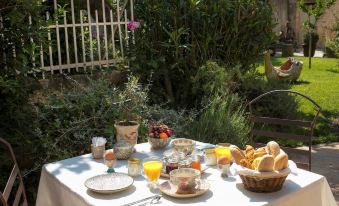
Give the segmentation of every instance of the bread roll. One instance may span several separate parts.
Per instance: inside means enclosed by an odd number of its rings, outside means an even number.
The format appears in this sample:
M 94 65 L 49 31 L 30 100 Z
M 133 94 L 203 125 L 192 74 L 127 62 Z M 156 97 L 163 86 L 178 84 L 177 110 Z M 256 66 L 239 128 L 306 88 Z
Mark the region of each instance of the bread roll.
M 262 157 L 258 157 L 257 159 L 256 157 L 252 163 L 252 168 L 256 170 L 258 170 L 258 167 L 259 163 L 262 159 Z
M 274 162 L 274 170 L 278 170 L 277 171 L 284 169 L 288 167 L 288 156 L 285 152 L 281 153 L 275 157 Z
M 268 172 L 273 171 L 274 163 L 274 157 L 271 155 L 264 155 L 260 160 L 257 167 L 257 170 L 261 172 Z
M 276 157 L 280 152 L 280 147 L 278 143 L 274 141 L 271 141 L 267 143 L 267 149 L 269 154 L 273 155 L 273 157 Z
M 240 161 L 243 159 L 245 159 L 245 155 L 244 155 L 243 151 L 242 151 L 236 146 L 235 145 L 231 145 L 230 148 L 231 153 L 233 158 L 236 162 L 239 166 L 240 165 Z

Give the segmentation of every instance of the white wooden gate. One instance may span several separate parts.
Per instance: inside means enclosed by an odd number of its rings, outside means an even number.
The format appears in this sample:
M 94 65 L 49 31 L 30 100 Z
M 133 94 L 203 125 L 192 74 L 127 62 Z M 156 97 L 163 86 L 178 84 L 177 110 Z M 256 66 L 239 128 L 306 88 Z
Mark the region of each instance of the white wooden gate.
M 85 71 L 89 69 L 108 67 L 114 64 L 118 58 L 123 58 L 129 43 L 133 43 L 134 39 L 134 35 L 133 31 L 128 30 L 127 26 L 129 22 L 134 20 L 133 9 L 133 0 L 81 0 L 85 5 L 81 5 L 82 9 L 75 9 L 74 1 L 82 3 L 80 0 L 70 0 L 68 7 L 70 7 L 70 13 L 65 10 L 62 12 L 57 21 L 48 27 L 48 38 L 52 43 L 45 49 L 41 44 L 40 55 L 40 59 L 33 59 L 33 66 L 41 70 L 43 79 L 45 77 L 45 73 L 49 71 L 52 75 L 56 72 L 60 73 L 74 69 L 78 72 L 81 68 Z M 58 11 L 59 6 L 57 0 L 53 0 L 53 8 L 54 12 Z M 90 8 L 94 1 L 97 3 L 101 1 L 101 8 Z M 46 11 L 46 20 L 51 20 L 51 11 Z M 28 22 L 32 23 L 31 17 Z

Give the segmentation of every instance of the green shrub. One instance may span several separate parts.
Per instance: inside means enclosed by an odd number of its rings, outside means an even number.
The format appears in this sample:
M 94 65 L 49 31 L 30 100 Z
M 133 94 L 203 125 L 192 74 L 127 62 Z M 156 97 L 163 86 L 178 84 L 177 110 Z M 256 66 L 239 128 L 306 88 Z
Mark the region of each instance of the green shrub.
M 39 151 L 46 154 L 42 160 L 43 162 L 61 159 L 89 152 L 91 139 L 94 136 L 103 136 L 108 137 L 109 142 L 108 146 L 115 142 L 114 133 L 114 123 L 124 119 L 129 112 L 129 117 L 134 117 L 138 121 L 146 111 L 147 96 L 147 92 L 138 82 L 137 77 L 129 77 L 128 81 L 123 87 L 119 88 L 110 85 L 109 80 L 104 79 L 94 80 L 90 81 L 88 86 L 84 87 L 75 85 L 72 90 L 49 96 L 48 100 L 39 104 L 37 108 L 38 126 L 36 130 L 38 137 L 43 144 L 40 145 Z M 146 134 L 140 133 L 141 136 Z
M 230 93 L 227 93 L 223 95 L 214 95 L 205 103 L 204 108 L 198 118 L 190 125 L 186 128 L 190 138 L 205 142 L 214 143 L 226 142 L 238 145 L 243 147 L 249 140 L 249 135 L 250 129 L 249 125 L 245 111 L 238 96 Z
M 194 84 L 192 93 L 196 99 L 196 108 L 198 108 L 198 112 L 195 112 L 195 120 L 185 127 L 186 132 L 186 136 L 200 141 L 214 143 L 223 142 L 227 142 L 239 145 L 243 145 L 247 143 L 249 139 L 249 133 L 250 129 L 242 99 L 232 91 L 235 85 L 232 81 L 235 77 L 239 67 L 235 67 L 229 70 L 217 62 L 209 61 L 199 68 L 196 75 L 193 80 Z
M 148 77 L 153 71 L 153 85 L 151 89 L 151 101 L 158 103 L 169 101 L 173 106 L 192 107 L 195 97 L 191 92 L 193 84 L 190 80 L 195 76 L 199 67 L 211 59 L 220 62 L 230 69 L 239 64 L 242 72 L 251 69 L 251 65 L 256 62 L 257 55 L 265 50 L 275 37 L 272 31 L 274 24 L 272 20 L 272 9 L 266 1 L 256 0 L 249 0 L 231 1 L 227 0 L 207 1 L 187 1 L 183 0 L 173 1 L 166 1 L 149 0 L 136 2 L 135 13 L 142 25 L 136 32 L 136 46 L 130 50 L 130 56 L 132 60 L 132 68 L 143 76 Z
M 326 42 L 326 55 L 328 55 L 328 53 L 332 52 L 332 53 L 330 57 L 335 57 L 339 55 L 339 17 L 336 17 L 336 22 L 333 26 L 332 30 L 335 34 L 334 38 L 332 39 L 328 39 Z M 328 51 L 329 50 L 331 51 Z
M 192 96 L 194 96 L 196 102 L 194 104 L 199 107 L 203 99 L 212 94 L 222 94 L 226 91 L 229 90 L 232 84 L 232 77 L 231 72 L 226 70 L 226 68 L 213 61 L 208 61 L 200 67 L 197 72 L 192 81 L 193 85 L 192 86 Z

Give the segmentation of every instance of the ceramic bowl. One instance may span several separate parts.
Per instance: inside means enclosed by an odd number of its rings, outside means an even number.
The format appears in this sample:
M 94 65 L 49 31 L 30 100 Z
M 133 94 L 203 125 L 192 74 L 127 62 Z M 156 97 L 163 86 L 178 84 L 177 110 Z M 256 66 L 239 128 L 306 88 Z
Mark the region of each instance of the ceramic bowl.
M 189 186 L 194 187 L 197 185 L 200 180 L 201 176 L 201 172 L 198 170 L 191 168 L 180 168 L 178 169 L 173 170 L 169 173 L 171 185 L 172 184 L 179 187 L 181 185 Z
M 165 147 L 169 144 L 170 140 L 170 138 L 154 138 L 148 137 L 148 141 L 152 148 L 153 149 L 160 149 Z
M 129 158 L 133 152 L 133 145 L 126 143 L 118 143 L 116 144 L 115 144 L 114 148 L 114 152 L 117 159 L 121 160 L 125 160 Z
M 186 154 L 191 154 L 193 151 L 195 147 L 195 141 L 190 139 L 180 138 L 176 139 L 175 138 L 172 142 L 175 151 L 176 150 L 178 152 L 182 152 Z

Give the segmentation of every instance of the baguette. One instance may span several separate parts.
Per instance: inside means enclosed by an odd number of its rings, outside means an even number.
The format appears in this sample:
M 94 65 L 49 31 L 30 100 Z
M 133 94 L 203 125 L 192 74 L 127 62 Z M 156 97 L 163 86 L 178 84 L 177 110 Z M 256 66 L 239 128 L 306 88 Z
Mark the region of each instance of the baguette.
M 241 165 L 240 162 L 242 159 L 246 159 L 245 155 L 237 146 L 233 145 L 231 145 L 230 148 L 231 154 L 233 158 L 238 165 Z

